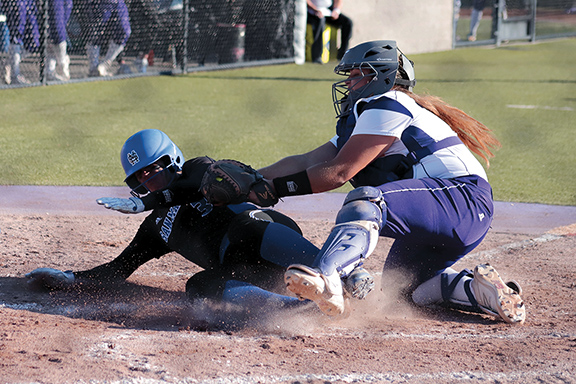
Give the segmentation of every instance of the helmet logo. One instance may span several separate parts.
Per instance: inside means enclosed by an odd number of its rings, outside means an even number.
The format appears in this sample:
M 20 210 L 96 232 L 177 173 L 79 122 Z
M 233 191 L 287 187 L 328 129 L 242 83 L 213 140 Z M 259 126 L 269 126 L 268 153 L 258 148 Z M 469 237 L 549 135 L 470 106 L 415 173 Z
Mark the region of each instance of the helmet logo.
M 133 150 L 127 154 L 127 159 L 129 163 L 133 166 L 139 162 L 140 160 L 138 155 L 135 150 Z

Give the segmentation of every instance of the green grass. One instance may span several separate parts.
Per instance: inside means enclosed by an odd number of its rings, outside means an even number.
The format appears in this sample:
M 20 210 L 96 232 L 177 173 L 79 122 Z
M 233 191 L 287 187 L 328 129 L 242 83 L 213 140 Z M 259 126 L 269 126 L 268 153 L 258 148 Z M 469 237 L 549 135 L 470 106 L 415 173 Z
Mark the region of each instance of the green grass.
M 148 77 L 114 81 L 71 84 L 33 88 L 0 90 L 2 121 L 0 125 L 0 185 L 122 185 L 123 175 L 119 160 L 119 151 L 125 139 L 138 130 L 146 128 L 161 128 L 179 145 L 187 158 L 203 155 L 219 158 L 235 158 L 260 168 L 284 156 L 309 150 L 327 141 L 334 133 L 335 120 L 331 97 L 331 85 L 337 77 L 331 72 L 335 62 L 328 65 L 285 65 L 193 74 L 173 77 Z M 418 79 L 417 92 L 437 95 L 483 122 L 494 131 L 503 144 L 488 172 L 496 200 L 567 205 L 576 205 L 576 156 L 575 152 L 576 76 L 573 65 L 576 60 L 576 38 L 550 42 L 490 48 L 470 48 L 438 53 L 412 55 Z M 508 105 L 534 105 L 535 109 L 511 109 Z

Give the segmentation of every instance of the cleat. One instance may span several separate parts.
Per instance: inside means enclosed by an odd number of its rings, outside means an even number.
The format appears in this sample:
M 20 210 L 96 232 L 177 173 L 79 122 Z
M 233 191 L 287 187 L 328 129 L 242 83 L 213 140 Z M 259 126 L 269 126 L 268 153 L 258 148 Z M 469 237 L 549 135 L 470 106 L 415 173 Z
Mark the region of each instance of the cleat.
M 22 75 L 11 76 L 11 80 L 9 84 L 19 85 L 30 84 L 30 82 Z
M 519 295 L 523 295 L 523 291 L 521 287 L 516 281 L 512 280 L 507 282 L 506 281 L 506 285 L 514 291 Z
M 310 300 L 316 303 L 322 312 L 328 316 L 344 318 L 349 316 L 349 305 L 348 300 L 344 298 L 341 281 L 339 276 L 336 272 L 331 276 L 325 276 L 315 269 L 301 264 L 289 266 L 285 274 L 285 282 L 288 290 L 293 293 L 301 300 Z
M 354 298 L 359 299 L 364 299 L 373 289 L 375 285 L 373 276 L 367 271 L 361 267 L 356 267 L 343 281 L 345 290 Z
M 477 265 L 474 271 L 474 278 L 471 283 L 472 290 L 479 307 L 486 313 L 493 316 L 498 317 L 508 323 L 514 324 L 518 323 L 520 324 L 524 323 L 526 316 L 525 306 L 519 293 L 521 290 L 520 286 L 515 282 L 504 283 L 495 269 L 488 264 Z M 511 283 L 516 289 L 510 287 Z
M 113 76 L 113 74 L 110 69 L 110 65 L 109 65 L 105 63 L 102 63 L 98 65 L 97 70 L 100 77 L 108 77 Z

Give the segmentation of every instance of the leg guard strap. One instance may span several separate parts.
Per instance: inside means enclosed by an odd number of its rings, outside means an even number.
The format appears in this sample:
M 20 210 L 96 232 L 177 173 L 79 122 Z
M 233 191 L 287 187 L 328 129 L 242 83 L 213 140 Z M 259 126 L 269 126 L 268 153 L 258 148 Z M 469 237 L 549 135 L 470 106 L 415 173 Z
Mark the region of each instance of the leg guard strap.
M 449 302 L 455 290 L 457 285 L 463 277 L 468 276 L 473 276 L 471 271 L 467 269 L 464 269 L 455 277 L 449 285 L 448 282 L 448 273 L 442 273 L 441 278 L 441 288 L 442 298 L 444 302 Z
M 474 312 L 482 312 L 474 296 L 470 287 L 471 279 L 464 281 L 464 291 L 470 304 L 459 302 L 455 302 L 452 297 L 453 294 L 459 282 L 466 276 L 473 276 L 472 272 L 466 268 L 458 274 L 449 285 L 448 282 L 448 274 L 444 273 L 441 276 L 441 290 L 443 302 L 442 305 L 449 308 Z

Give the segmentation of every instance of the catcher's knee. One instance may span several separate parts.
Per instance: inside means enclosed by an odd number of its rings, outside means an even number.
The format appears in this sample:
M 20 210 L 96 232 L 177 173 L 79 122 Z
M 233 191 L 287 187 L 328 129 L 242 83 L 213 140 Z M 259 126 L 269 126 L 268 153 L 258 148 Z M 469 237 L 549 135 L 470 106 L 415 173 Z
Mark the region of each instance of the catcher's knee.
M 381 191 L 375 187 L 364 186 L 355 189 L 348 194 L 345 199 L 342 207 L 338 213 L 336 220 L 336 224 L 340 224 L 355 221 L 367 221 L 375 223 L 379 229 L 382 228 L 383 221 L 385 220 L 385 211 L 383 208 L 384 202 Z

